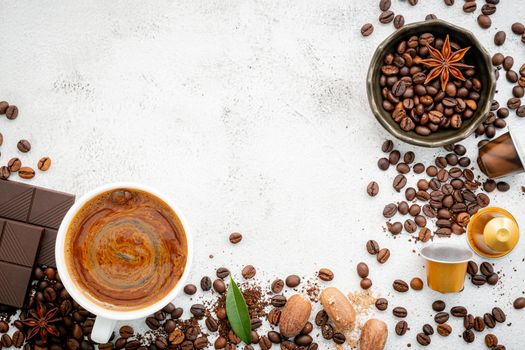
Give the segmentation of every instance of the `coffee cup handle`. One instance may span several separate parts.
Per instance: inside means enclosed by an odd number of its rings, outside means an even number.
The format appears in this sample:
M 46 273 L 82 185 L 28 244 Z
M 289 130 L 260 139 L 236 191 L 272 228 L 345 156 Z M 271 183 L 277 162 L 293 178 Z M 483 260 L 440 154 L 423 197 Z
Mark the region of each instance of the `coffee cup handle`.
M 117 321 L 97 316 L 94 323 L 92 330 L 91 337 L 92 341 L 99 343 L 107 343 L 111 336 L 116 325 Z

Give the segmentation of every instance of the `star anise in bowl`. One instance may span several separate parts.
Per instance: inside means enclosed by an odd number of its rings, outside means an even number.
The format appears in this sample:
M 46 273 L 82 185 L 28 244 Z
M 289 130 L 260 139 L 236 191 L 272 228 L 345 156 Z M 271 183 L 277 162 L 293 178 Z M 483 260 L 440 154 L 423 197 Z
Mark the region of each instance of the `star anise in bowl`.
M 35 338 L 38 334 L 43 343 L 47 343 L 47 335 L 50 334 L 54 336 L 59 336 L 59 330 L 55 327 L 55 323 L 59 322 L 61 318 L 57 317 L 58 309 L 54 308 L 47 310 L 45 306 L 41 302 L 37 306 L 36 310 L 30 310 L 28 313 L 28 317 L 21 322 L 28 328 L 27 339 L 28 340 Z

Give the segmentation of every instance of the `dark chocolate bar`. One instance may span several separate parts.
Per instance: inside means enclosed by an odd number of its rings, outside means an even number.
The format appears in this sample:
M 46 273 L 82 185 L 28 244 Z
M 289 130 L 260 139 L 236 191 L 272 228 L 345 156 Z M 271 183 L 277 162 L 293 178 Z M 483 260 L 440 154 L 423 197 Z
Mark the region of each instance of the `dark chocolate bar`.
M 0 180 L 0 287 L 0 303 L 21 308 L 23 304 L 31 278 L 34 263 L 56 267 L 55 256 L 55 246 L 57 231 L 63 218 L 74 202 L 75 196 L 70 194 L 42 188 L 22 183 Z

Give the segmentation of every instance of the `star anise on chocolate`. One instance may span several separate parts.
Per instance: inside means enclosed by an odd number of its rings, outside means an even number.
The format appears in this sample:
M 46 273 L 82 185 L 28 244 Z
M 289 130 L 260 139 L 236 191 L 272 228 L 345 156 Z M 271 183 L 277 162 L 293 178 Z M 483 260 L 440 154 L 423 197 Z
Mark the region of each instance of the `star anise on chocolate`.
M 427 77 L 424 83 L 425 85 L 434 79 L 440 76 L 442 90 L 445 91 L 450 76 L 462 81 L 466 80 L 460 70 L 461 69 L 467 69 L 474 68 L 473 66 L 467 65 L 460 62 L 471 47 L 464 48 L 454 52 L 451 51 L 449 36 L 447 35 L 442 48 L 441 52 L 427 43 L 427 47 L 431 58 L 424 59 L 420 61 L 423 64 L 431 68 L 432 68 Z
M 59 330 L 53 325 L 61 319 L 55 317 L 59 309 L 55 308 L 48 311 L 42 303 L 39 303 L 36 310 L 29 310 L 29 317 L 25 319 L 22 323 L 29 328 L 27 338 L 29 340 L 39 334 L 41 339 L 44 343 L 47 341 L 47 335 L 50 334 L 55 336 L 59 336 Z

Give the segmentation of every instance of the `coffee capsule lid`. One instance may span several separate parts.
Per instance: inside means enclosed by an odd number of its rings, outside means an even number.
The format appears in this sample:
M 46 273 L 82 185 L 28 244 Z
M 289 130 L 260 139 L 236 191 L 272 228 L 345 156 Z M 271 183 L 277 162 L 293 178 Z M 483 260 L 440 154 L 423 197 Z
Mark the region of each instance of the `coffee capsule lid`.
M 486 245 L 496 252 L 507 252 L 513 249 L 519 241 L 519 229 L 517 223 L 510 218 L 501 216 L 503 217 L 496 217 L 490 220 L 486 225 L 484 229 L 483 235 Z

